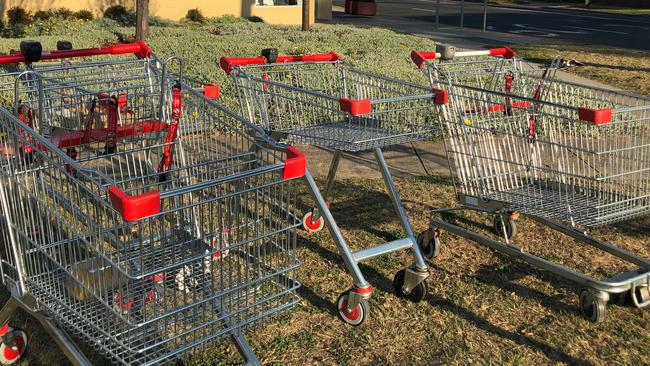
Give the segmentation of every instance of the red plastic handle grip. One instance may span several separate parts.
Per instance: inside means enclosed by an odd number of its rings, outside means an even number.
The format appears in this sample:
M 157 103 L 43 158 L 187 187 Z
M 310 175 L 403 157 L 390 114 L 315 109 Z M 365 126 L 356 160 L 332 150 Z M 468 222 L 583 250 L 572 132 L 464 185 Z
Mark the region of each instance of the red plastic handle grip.
M 510 59 L 516 56 L 516 52 L 513 50 L 507 47 L 503 47 L 499 48 L 494 48 L 489 50 L 490 52 L 490 56 L 501 56 L 507 59 Z
M 410 56 L 415 65 L 420 69 L 424 67 L 426 59 L 427 60 L 436 59 L 436 53 L 434 52 L 412 51 Z
M 124 44 L 98 48 L 74 49 L 70 50 L 59 50 L 43 51 L 41 55 L 41 60 L 64 59 L 90 56 L 105 55 L 132 54 L 139 58 L 146 58 L 152 55 L 151 49 L 144 41 L 139 41 L 134 43 Z M 0 56 L 0 64 L 19 63 L 28 63 L 25 57 L 19 52 L 12 52 L 10 55 Z
M 305 62 L 332 62 L 342 60 L 342 59 L 336 52 L 329 52 L 329 53 L 305 55 L 283 56 L 278 56 L 275 63 Z M 240 66 L 262 64 L 268 63 L 267 59 L 262 56 L 258 56 L 260 57 L 238 58 L 221 57 L 220 61 L 220 65 L 225 72 L 229 74 L 232 72 L 233 67 Z
M 455 57 L 480 56 L 501 56 L 507 59 L 513 58 L 517 54 L 513 50 L 507 47 L 503 47 L 499 48 L 495 48 L 487 50 L 475 51 L 462 51 L 456 52 Z M 411 51 L 411 57 L 412 61 L 416 64 L 419 69 L 425 66 L 426 60 L 436 59 L 439 55 L 435 52 Z

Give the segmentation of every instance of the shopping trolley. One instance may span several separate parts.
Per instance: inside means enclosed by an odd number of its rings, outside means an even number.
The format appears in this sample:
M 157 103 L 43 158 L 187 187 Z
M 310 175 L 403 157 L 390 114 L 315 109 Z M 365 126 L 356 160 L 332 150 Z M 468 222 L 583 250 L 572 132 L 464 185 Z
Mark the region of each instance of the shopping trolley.
M 0 109 L 1 168 L 0 193 L 2 228 L 1 275 L 12 296 L 0 313 L 4 363 L 15 363 L 24 352 L 27 340 L 25 332 L 8 327 L 12 312 L 19 306 L 39 320 L 75 364 L 90 364 L 68 333 L 93 347 L 114 363 L 151 365 L 167 363 L 223 337 L 231 335 L 247 363 L 259 364 L 241 330 L 284 313 L 299 301 L 295 291 L 300 284 L 292 278 L 301 261 L 295 256 L 296 228 L 301 224 L 295 213 L 296 178 L 303 176 L 307 160 L 297 149 L 276 144 L 248 122 L 180 80 L 169 80 L 164 68 L 173 58 L 163 65 L 157 90 L 141 79 L 125 85 L 86 80 L 79 85 L 29 72 L 31 83 L 16 82 L 14 94 L 34 117 L 34 126 L 79 124 L 85 128 L 43 135 L 5 109 Z M 112 124 L 117 124 L 113 148 L 107 149 Z
M 263 57 L 245 58 L 221 58 L 220 63 L 223 69 L 232 76 L 237 87 L 243 114 L 276 139 L 309 144 L 334 149 L 334 154 L 322 196 L 308 171 L 305 175 L 309 188 L 318 206 L 303 217 L 303 227 L 312 232 L 320 230 L 326 222 L 331 234 L 338 246 L 346 266 L 353 278 L 355 288 L 340 295 L 337 301 L 339 316 L 350 325 L 360 325 L 369 313 L 368 302 L 372 289 L 359 269 L 359 262 L 398 250 L 413 249 L 415 265 L 395 274 L 394 284 L 397 295 L 415 301 L 421 301 L 426 294 L 427 267 L 417 245 L 409 222 L 381 150 L 385 146 L 427 139 L 434 135 L 437 105 L 446 103 L 447 94 L 441 90 L 429 88 L 361 71 L 349 66 L 335 53 L 300 56 L 278 56 L 275 49 L 262 51 Z M 342 152 L 369 150 L 373 150 L 393 206 L 406 233 L 406 237 L 353 252 L 349 249 L 330 212 L 325 200 L 331 191 Z
M 549 69 L 528 71 L 508 48 L 478 51 L 454 52 L 443 46 L 437 53 L 414 52 L 411 57 L 435 85 L 446 85 L 449 89 L 448 115 L 444 125 L 445 145 L 452 178 L 458 200 L 464 207 L 494 214 L 493 230 L 506 242 L 497 241 L 441 219 L 437 216 L 454 208 L 434 210 L 429 229 L 418 235 L 419 244 L 430 259 L 439 252 L 441 228 L 569 279 L 586 288 L 580 292 L 580 307 L 584 316 L 594 322 L 603 320 L 611 294 L 629 295 L 634 305 L 640 308 L 650 305 L 650 261 L 590 235 L 578 228 L 605 225 L 644 215 L 650 212 L 650 98 L 562 81 L 555 77 L 555 72 L 567 63 L 556 57 Z M 640 268 L 636 270 L 600 280 L 529 253 L 510 243 L 517 232 L 516 220 L 520 213 L 576 240 L 613 255 Z
M 0 104 L 6 108 L 13 110 L 19 118 L 45 136 L 65 130 L 70 131 L 78 130 L 76 125 L 68 126 L 32 126 L 33 115 L 25 113 L 19 99 L 13 95 L 16 82 L 20 82 L 25 90 L 29 90 L 28 84 L 35 82 L 30 79 L 31 73 L 23 73 L 24 71 L 37 70 L 39 75 L 62 80 L 77 86 L 101 80 L 104 84 L 113 86 L 132 85 L 136 82 L 145 83 L 153 90 L 160 87 L 158 77 L 160 62 L 147 44 L 141 41 L 128 44 L 121 44 L 95 48 L 73 49 L 71 43 L 66 41 L 57 41 L 57 50 L 44 50 L 38 41 L 23 41 L 20 45 L 20 51 L 10 51 L 8 56 L 0 56 L 0 64 L 6 69 L 0 75 Z M 212 96 L 218 96 L 219 91 L 218 86 L 212 85 L 207 88 Z M 186 84 L 190 82 L 194 88 L 200 85 L 195 81 L 185 77 Z M 119 97 L 121 105 L 126 102 L 127 95 L 123 93 Z

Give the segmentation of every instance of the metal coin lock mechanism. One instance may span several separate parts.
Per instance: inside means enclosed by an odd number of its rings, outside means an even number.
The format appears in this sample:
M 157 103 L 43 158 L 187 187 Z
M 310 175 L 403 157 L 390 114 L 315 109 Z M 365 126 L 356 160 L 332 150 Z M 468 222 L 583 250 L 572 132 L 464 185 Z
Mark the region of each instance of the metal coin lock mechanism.
M 20 42 L 20 51 L 24 56 L 27 61 L 31 63 L 40 61 L 42 54 L 42 47 L 41 42 L 30 40 Z
M 275 63 L 277 60 L 278 54 L 278 50 L 274 48 L 269 48 L 267 49 L 263 49 L 261 53 L 261 55 L 267 59 L 268 63 Z

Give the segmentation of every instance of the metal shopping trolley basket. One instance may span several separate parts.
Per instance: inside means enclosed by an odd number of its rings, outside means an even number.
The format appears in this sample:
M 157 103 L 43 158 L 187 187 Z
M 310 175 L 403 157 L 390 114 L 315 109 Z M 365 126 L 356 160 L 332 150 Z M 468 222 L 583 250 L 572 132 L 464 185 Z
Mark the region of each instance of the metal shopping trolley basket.
M 574 281 L 585 288 L 580 295 L 580 306 L 584 316 L 594 322 L 604 320 L 607 304 L 611 294 L 629 294 L 635 307 L 644 307 L 650 305 L 650 261 L 585 233 L 578 226 L 601 226 L 644 215 L 650 212 L 650 98 L 560 81 L 552 76 L 561 63 L 557 58 L 549 70 L 498 73 L 500 66 L 511 62 L 515 53 L 505 48 L 486 51 L 457 52 L 460 59 L 435 62 L 442 53 L 414 53 L 414 58 L 435 85 L 445 84 L 449 89 L 448 117 L 444 124 L 445 144 L 451 173 L 458 199 L 465 207 L 494 214 L 494 231 L 504 239 L 505 243 L 497 241 L 442 220 L 436 215 L 452 209 L 435 210 L 429 229 L 419 235 L 419 243 L 431 259 L 438 252 L 440 228 L 472 240 Z M 517 231 L 516 219 L 520 213 L 586 244 L 613 255 L 641 268 L 603 280 L 599 280 L 529 253 L 511 243 Z M 470 78 L 462 78 L 461 64 L 468 64 Z M 501 83 L 485 82 L 499 76 L 503 79 Z M 467 62 L 462 56 L 475 58 Z M 447 62 L 453 71 L 448 73 Z
M 381 147 L 431 138 L 434 133 L 437 105 L 446 103 L 447 94 L 441 90 L 436 90 L 358 70 L 349 66 L 335 53 L 301 56 L 277 56 L 277 50 L 265 50 L 262 57 L 248 58 L 221 58 L 221 67 L 233 77 L 237 87 L 243 114 L 263 128 L 274 138 L 326 147 L 335 150 L 322 197 L 310 174 L 306 173 L 307 181 L 318 207 L 303 217 L 303 226 L 310 231 L 319 231 L 326 221 L 331 234 L 337 243 L 347 268 L 353 277 L 354 289 L 341 295 L 337 303 L 340 317 L 349 324 L 360 325 L 369 312 L 368 299 L 373 288 L 365 280 L 358 266 L 358 262 L 399 250 L 413 249 L 415 265 L 397 273 L 394 282 L 397 295 L 420 302 L 426 294 L 425 280 L 428 275 L 428 269 L 416 245 L 412 230 L 382 153 Z M 357 251 L 351 252 L 330 213 L 325 201 L 332 187 L 342 151 L 358 151 L 373 149 L 394 209 L 400 218 L 406 237 Z
M 151 365 L 166 363 L 230 334 L 249 363 L 258 364 L 241 331 L 245 327 L 269 319 L 291 308 L 298 300 L 293 274 L 300 263 L 294 252 L 296 227 L 301 224 L 295 215 L 295 179 L 304 175 L 306 159 L 297 149 L 278 145 L 237 115 L 193 89 L 161 76 L 159 89 L 129 87 L 127 104 L 121 105 L 119 95 L 127 91 L 118 86 L 97 84 L 78 86 L 41 76 L 32 71 L 38 92 L 15 90 L 16 95 L 37 97 L 22 99 L 28 111 L 34 110 L 36 126 L 47 123 L 39 119 L 56 119 L 53 123 L 99 121 L 90 129 L 43 136 L 7 110 L 0 109 L 1 168 L 0 197 L 2 220 L 1 272 L 4 283 L 13 295 L 1 311 L 2 333 L 4 362 L 13 363 L 23 354 L 27 340 L 24 332 L 11 329 L 8 324 L 13 311 L 20 306 L 39 320 L 75 364 L 90 364 L 66 332 L 94 347 L 114 363 Z M 117 121 L 114 149 L 106 149 L 108 126 Z
M 38 71 L 38 75 L 61 80 L 76 86 L 101 82 L 103 86 L 118 87 L 146 85 L 152 91 L 160 88 L 159 75 L 161 63 L 155 56 L 147 44 L 141 41 L 129 44 L 120 44 L 96 48 L 72 49 L 71 43 L 60 41 L 57 45 L 58 50 L 44 50 L 38 41 L 23 41 L 20 45 L 21 51 L 10 51 L 10 55 L 0 56 L 0 64 L 6 69 L 0 75 L 0 99 L 2 106 L 14 111 L 19 118 L 45 136 L 63 131 L 72 131 L 79 130 L 77 124 L 67 125 L 52 125 L 53 121 L 48 119 L 49 126 L 33 126 L 34 116 L 27 113 L 20 99 L 13 95 L 16 83 L 21 83 L 21 89 L 34 91 L 32 73 L 22 73 L 31 70 Z M 124 105 L 128 98 L 128 89 L 124 89 L 119 97 L 120 104 Z M 209 86 L 209 92 L 213 95 L 218 95 L 218 86 Z M 192 86 L 196 87 L 196 83 L 192 80 Z M 185 82 L 190 80 L 185 76 Z

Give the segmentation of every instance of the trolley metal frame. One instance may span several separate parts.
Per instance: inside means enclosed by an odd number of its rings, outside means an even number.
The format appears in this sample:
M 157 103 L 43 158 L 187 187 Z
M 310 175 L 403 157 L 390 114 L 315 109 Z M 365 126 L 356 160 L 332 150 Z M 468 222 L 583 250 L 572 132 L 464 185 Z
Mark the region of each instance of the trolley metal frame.
M 410 224 L 381 149 L 384 146 L 431 138 L 435 131 L 436 106 L 446 103 L 446 92 L 366 72 L 350 67 L 335 53 L 295 56 L 277 56 L 277 50 L 265 50 L 262 57 L 244 58 L 221 57 L 220 64 L 224 71 L 232 76 L 238 91 L 242 113 L 276 139 L 297 143 L 304 143 L 334 149 L 334 154 L 322 195 L 308 170 L 305 175 L 308 187 L 317 206 L 303 217 L 303 227 L 311 232 L 319 231 L 326 224 L 339 249 L 346 267 L 354 282 L 354 288 L 341 294 L 337 301 L 338 314 L 347 324 L 360 325 L 369 313 L 368 300 L 373 289 L 364 277 L 359 267 L 359 262 L 400 250 L 413 249 L 415 264 L 395 274 L 394 285 L 397 295 L 415 301 L 421 301 L 427 292 L 425 280 L 429 275 L 428 268 L 418 247 Z M 331 191 L 340 159 L 343 151 L 358 151 L 372 149 L 387 189 L 393 207 L 405 232 L 405 237 L 352 252 L 333 218 L 326 201 Z
M 433 86 L 444 85 L 449 88 L 450 101 L 444 126 L 445 146 L 456 196 L 463 207 L 435 209 L 431 217 L 429 229 L 419 234 L 418 242 L 430 260 L 439 253 L 441 228 L 570 280 L 584 288 L 580 294 L 580 308 L 586 318 L 594 322 L 602 321 L 606 314 L 606 304 L 612 294 L 629 294 L 634 306 L 641 308 L 650 305 L 650 260 L 589 235 L 578 226 L 600 226 L 650 213 L 649 159 L 650 129 L 650 98 L 561 81 L 555 78 L 555 72 L 568 63 L 557 57 L 548 69 L 536 70 L 524 67 L 509 48 L 456 52 L 448 47 L 441 47 L 434 52 L 412 52 L 412 59 L 424 72 Z M 516 221 L 520 213 L 573 239 L 608 253 L 641 268 L 600 280 L 532 254 L 510 243 L 517 231 Z M 493 239 L 446 221 L 441 214 L 459 209 L 470 209 L 495 214 L 494 230 L 505 242 Z
M 307 160 L 297 149 L 277 144 L 256 127 L 209 98 L 211 87 L 201 92 L 182 83 L 182 73 L 166 72 L 166 65 L 177 58 L 166 59 L 153 82 L 146 74 L 137 79 L 105 82 L 101 74 L 79 81 L 63 80 L 28 71 L 16 78 L 14 95 L 33 117 L 34 126 L 53 126 L 72 119 L 82 128 L 43 135 L 8 111 L 0 109 L 2 133 L 2 180 L 0 184 L 3 230 L 2 279 L 13 295 L 0 313 L 2 345 L 15 351 L 11 362 L 17 361 L 24 351 L 27 339 L 23 331 L 11 329 L 7 323 L 16 307 L 24 308 L 44 325 L 74 364 L 90 364 L 61 326 L 117 363 L 162 364 L 225 335 L 231 335 L 248 364 L 260 364 L 241 332 L 248 326 L 268 319 L 292 307 L 298 300 L 293 273 L 301 263 L 293 253 L 296 227 L 301 223 L 295 216 L 295 179 L 303 176 Z M 22 83 L 20 76 L 27 74 L 33 83 Z M 106 143 L 112 140 L 116 145 L 107 150 Z

